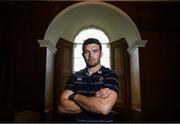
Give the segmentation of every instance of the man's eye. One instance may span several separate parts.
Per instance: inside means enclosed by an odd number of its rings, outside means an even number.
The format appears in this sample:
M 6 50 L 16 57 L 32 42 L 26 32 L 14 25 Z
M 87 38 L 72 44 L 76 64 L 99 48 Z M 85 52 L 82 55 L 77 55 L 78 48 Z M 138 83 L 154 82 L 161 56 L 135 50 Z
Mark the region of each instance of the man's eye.
M 97 50 L 93 50 L 94 53 L 97 53 L 99 51 Z
M 86 51 L 85 50 L 84 54 L 88 54 L 90 52 Z

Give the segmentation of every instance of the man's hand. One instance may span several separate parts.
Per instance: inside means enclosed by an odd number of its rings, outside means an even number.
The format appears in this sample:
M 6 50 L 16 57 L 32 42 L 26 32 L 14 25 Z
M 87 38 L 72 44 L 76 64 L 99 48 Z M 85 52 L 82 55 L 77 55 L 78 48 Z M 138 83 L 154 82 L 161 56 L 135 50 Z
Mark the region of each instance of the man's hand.
M 96 92 L 95 96 L 99 97 L 106 98 L 110 95 L 110 91 L 111 92 L 109 88 L 104 88 L 100 89 L 100 90 Z
M 74 102 L 74 101 L 69 100 L 68 97 L 72 94 L 74 93 L 70 90 L 66 90 L 64 91 L 63 92 L 60 98 L 60 102 L 58 108 L 60 113 L 78 113 L 82 112 L 81 108 L 75 103 Z

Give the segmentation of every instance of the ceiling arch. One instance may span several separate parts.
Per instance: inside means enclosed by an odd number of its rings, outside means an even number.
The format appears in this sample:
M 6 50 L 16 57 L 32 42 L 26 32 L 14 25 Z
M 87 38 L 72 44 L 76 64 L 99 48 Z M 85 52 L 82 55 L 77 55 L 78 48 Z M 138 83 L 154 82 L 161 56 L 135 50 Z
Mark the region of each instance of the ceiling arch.
M 50 41 L 56 46 L 58 39 L 61 37 L 70 41 L 73 42 L 77 34 L 83 29 L 87 27 L 96 27 L 104 31 L 108 37 L 110 41 L 111 42 L 112 42 L 121 38 L 125 38 L 128 43 L 129 47 L 134 41 L 141 40 L 140 34 L 135 24 L 127 14 L 125 13 L 120 9 L 110 4 L 103 2 L 79 2 L 68 7 L 59 13 L 53 20 L 48 27 L 45 34 L 44 39 L 44 40 L 48 40 Z

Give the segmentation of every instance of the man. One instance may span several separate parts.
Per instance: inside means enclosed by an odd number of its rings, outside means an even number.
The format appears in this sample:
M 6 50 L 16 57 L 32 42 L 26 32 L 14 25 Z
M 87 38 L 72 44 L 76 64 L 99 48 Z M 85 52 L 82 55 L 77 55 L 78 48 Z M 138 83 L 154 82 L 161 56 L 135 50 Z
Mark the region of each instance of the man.
M 77 114 L 76 118 L 76 122 L 113 122 L 111 111 L 116 101 L 118 92 L 119 85 L 118 79 L 115 73 L 113 73 L 110 69 L 106 68 L 100 64 L 100 59 L 102 56 L 102 48 L 101 43 L 96 39 L 90 38 L 86 40 L 85 40 L 83 44 L 83 52 L 82 54 L 84 59 L 86 63 L 86 68 L 77 72 L 72 75 L 67 84 L 60 98 L 60 103 L 58 108 L 59 112 Z

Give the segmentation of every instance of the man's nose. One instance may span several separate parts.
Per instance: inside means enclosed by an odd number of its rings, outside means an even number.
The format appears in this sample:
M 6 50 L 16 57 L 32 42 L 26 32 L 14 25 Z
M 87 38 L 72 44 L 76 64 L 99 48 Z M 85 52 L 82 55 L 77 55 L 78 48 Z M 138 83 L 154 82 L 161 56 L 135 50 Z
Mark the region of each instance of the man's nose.
M 91 52 L 89 52 L 89 57 L 92 57 L 93 55 L 93 53 Z

